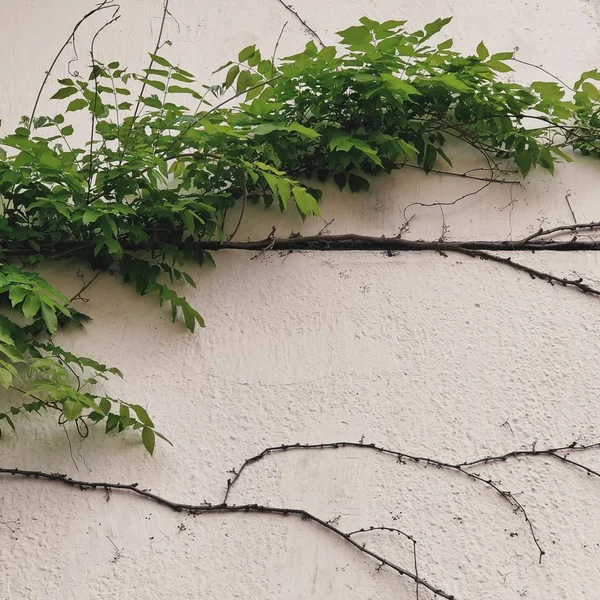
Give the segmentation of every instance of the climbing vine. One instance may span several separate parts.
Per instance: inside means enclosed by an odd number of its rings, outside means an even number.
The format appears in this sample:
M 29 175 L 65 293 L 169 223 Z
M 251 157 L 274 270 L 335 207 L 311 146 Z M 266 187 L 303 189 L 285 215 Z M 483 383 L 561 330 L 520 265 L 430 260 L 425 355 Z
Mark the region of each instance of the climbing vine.
M 193 74 L 167 59 L 160 36 L 147 68 L 136 74 L 118 62 L 99 62 L 92 41 L 89 72 L 60 79 L 52 97 L 60 107 L 54 115 L 37 115 L 37 105 L 14 132 L 0 140 L 0 303 L 0 383 L 12 404 L 0 419 L 14 430 L 14 419 L 26 413 L 55 410 L 61 423 L 73 420 L 83 435 L 89 424 L 103 423 L 107 431 L 140 430 L 144 446 L 152 454 L 158 432 L 143 406 L 97 392 L 97 384 L 109 376 L 122 376 L 119 370 L 59 347 L 51 338 L 61 328 L 82 325 L 88 317 L 72 305 L 81 293 L 69 298 L 35 270 L 47 261 L 69 261 L 69 269 L 82 265 L 118 276 L 142 295 L 152 295 L 191 331 L 205 325 L 201 315 L 180 292 L 179 283 L 196 286 L 183 265 L 212 262 L 210 251 L 231 245 L 248 204 L 296 210 L 302 219 L 319 214 L 320 184 L 331 180 L 341 189 L 357 192 L 369 190 L 371 177 L 411 167 L 497 183 L 511 181 L 538 166 L 553 174 L 557 162 L 571 162 L 573 152 L 597 155 L 600 149 L 598 70 L 587 71 L 570 87 L 558 81 L 537 81 L 525 86 L 509 81 L 514 52 L 492 52 L 481 42 L 471 56 L 455 52 L 451 39 L 436 39 L 451 19 L 438 19 L 413 32 L 404 21 L 377 22 L 364 17 L 359 24 L 338 33 L 340 45 L 319 47 L 310 41 L 300 53 L 283 58 L 250 45 L 218 70 L 223 81 L 215 85 L 198 85 Z M 472 147 L 482 159 L 482 168 L 463 173 L 452 172 L 452 139 Z M 225 217 L 234 206 L 241 206 L 238 223 L 230 228 Z M 74 129 L 79 111 L 87 115 L 90 125 L 83 131 Z M 538 244 L 545 239 L 526 238 L 523 243 Z M 481 250 L 459 251 L 481 257 Z M 102 3 L 94 12 L 117 5 Z M 575 285 L 570 281 L 554 278 L 557 283 Z M 274 247 L 268 239 L 261 248 Z

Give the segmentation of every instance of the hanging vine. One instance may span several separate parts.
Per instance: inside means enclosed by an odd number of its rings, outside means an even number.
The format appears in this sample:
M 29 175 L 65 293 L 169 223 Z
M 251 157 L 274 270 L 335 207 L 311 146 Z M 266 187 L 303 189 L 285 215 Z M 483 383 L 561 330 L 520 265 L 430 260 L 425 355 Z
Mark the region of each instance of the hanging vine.
M 303 219 L 319 214 L 320 182 L 331 180 L 341 189 L 357 192 L 369 190 L 370 177 L 410 167 L 496 183 L 511 182 L 538 166 L 553 174 L 557 162 L 571 162 L 573 152 L 598 155 L 600 148 L 598 70 L 586 71 L 571 89 L 557 81 L 537 81 L 525 86 L 505 81 L 502 76 L 511 70 L 512 52 L 491 53 L 481 42 L 472 56 L 453 51 L 451 39 L 433 41 L 451 19 L 438 19 L 413 32 L 401 21 L 377 22 L 364 17 L 359 24 L 339 32 L 340 45 L 319 48 L 311 40 L 299 54 L 280 59 L 264 57 L 254 45 L 243 49 L 236 58 L 219 68 L 225 78 L 219 85 L 198 85 L 193 75 L 162 55 L 162 30 L 147 68 L 136 74 L 117 62 L 99 62 L 91 45 L 89 74 L 60 79 L 52 97 L 63 107 L 56 115 L 37 116 L 38 97 L 32 112 L 13 133 L 0 139 L 0 300 L 6 309 L 0 317 L 0 382 L 12 404 L 0 417 L 13 430 L 15 417 L 44 410 L 56 410 L 60 423 L 73 420 L 83 432 L 89 423 L 104 423 L 106 430 L 140 429 L 145 447 L 152 454 L 158 432 L 143 406 L 97 392 L 98 382 L 121 371 L 57 346 L 51 338 L 60 328 L 82 324 L 87 317 L 72 306 L 81 292 L 70 298 L 34 270 L 47 261 L 65 261 L 101 272 L 111 273 L 143 295 L 153 295 L 193 332 L 204 320 L 172 283 L 195 284 L 183 264 L 212 262 L 211 249 L 239 247 L 260 249 L 340 246 L 394 250 L 403 248 L 454 251 L 503 263 L 549 281 L 597 293 L 581 281 L 562 279 L 483 251 L 499 249 L 558 249 L 554 230 L 543 231 L 511 245 L 479 247 L 440 241 L 435 243 L 353 236 L 289 239 L 246 243 L 232 241 L 240 222 L 228 231 L 225 215 L 235 206 L 253 204 L 285 211 L 294 207 Z M 454 138 L 476 150 L 485 166 L 462 173 L 453 171 L 448 141 Z M 71 115 L 86 110 L 91 122 L 85 140 L 75 129 Z M 116 10 L 107 25 L 118 19 L 118 5 L 104 2 L 91 13 L 108 8 Z M 594 223 L 575 225 L 573 230 L 598 227 Z

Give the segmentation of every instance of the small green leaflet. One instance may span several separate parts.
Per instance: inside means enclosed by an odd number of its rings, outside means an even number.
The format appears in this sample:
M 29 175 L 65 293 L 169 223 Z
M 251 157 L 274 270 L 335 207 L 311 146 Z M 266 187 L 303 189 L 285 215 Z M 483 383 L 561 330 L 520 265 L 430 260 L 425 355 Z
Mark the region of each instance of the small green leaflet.
M 296 185 L 292 190 L 296 204 L 300 212 L 304 215 L 312 215 L 319 216 L 320 213 L 318 205 L 315 199 L 310 195 L 306 189 Z
M 149 427 L 143 427 L 142 432 L 142 441 L 145 448 L 151 456 L 153 455 L 155 447 L 155 432 Z
M 69 87 L 64 87 L 59 89 L 51 98 L 52 99 L 63 99 L 68 97 L 78 92 L 78 90 L 76 87 L 68 86 Z
M 477 47 L 476 51 L 477 55 L 478 58 L 483 61 L 484 60 L 489 56 L 489 52 L 482 40 Z
M 65 418 L 69 421 L 73 421 L 77 419 L 81 415 L 82 411 L 82 407 L 81 403 L 73 400 L 68 399 L 63 402 L 62 407 Z

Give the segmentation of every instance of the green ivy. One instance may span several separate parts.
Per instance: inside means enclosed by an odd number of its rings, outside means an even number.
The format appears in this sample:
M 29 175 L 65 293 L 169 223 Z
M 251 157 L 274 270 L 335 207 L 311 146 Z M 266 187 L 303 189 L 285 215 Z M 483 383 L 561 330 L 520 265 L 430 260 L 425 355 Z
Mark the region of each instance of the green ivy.
M 599 154 L 599 71 L 588 71 L 570 88 L 553 81 L 537 81 L 528 86 L 507 82 L 504 74 L 511 71 L 512 52 L 491 53 L 481 42 L 473 55 L 465 56 L 452 50 L 452 40 L 432 41 L 451 19 L 438 19 L 417 31 L 407 31 L 404 20 L 379 23 L 363 17 L 360 24 L 339 32 L 340 46 L 319 49 L 310 41 L 302 52 L 274 62 L 253 45 L 242 50 L 236 60 L 223 65 L 224 83 L 214 86 L 198 85 L 192 74 L 159 55 L 151 55 L 151 68 L 132 74 L 118 62 L 92 63 L 88 77 L 62 78 L 53 96 L 64 108 L 57 115 L 25 117 L 16 131 L 0 140 L 0 300 L 5 309 L 0 317 L 0 386 L 23 398 L 0 417 L 12 429 L 15 416 L 51 409 L 59 412 L 59 422 L 75 421 L 81 431 L 87 423 L 104 423 L 107 430 L 138 429 L 147 450 L 152 453 L 158 433 L 143 407 L 95 392 L 96 384 L 110 375 L 122 376 L 118 370 L 61 349 L 50 340 L 58 328 L 81 324 L 86 317 L 73 308 L 72 301 L 33 270 L 44 261 L 68 260 L 117 275 L 143 295 L 152 294 L 191 330 L 205 325 L 201 316 L 174 287 L 176 281 L 195 286 L 183 264 L 213 262 L 201 242 L 227 239 L 223 226 L 227 211 L 240 202 L 296 209 L 303 219 L 318 214 L 321 191 L 305 182 L 331 180 L 353 192 L 369 190 L 370 177 L 411 165 L 427 172 L 452 162 L 445 143 L 455 138 L 479 151 L 491 176 L 517 169 L 524 176 L 537 165 L 553 174 L 556 161 L 572 161 L 565 150 Z M 78 145 L 70 114 L 85 110 L 90 120 L 86 142 Z

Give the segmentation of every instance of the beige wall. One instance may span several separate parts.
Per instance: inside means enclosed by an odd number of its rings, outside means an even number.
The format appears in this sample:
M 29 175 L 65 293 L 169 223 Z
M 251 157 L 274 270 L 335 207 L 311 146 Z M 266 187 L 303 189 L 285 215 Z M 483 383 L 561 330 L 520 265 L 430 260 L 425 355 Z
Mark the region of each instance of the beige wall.
M 71 433 L 76 471 L 63 430 L 48 417 L 33 418 L 0 442 L 0 466 L 63 472 L 83 479 L 136 482 L 174 500 L 220 502 L 230 469 L 269 445 L 363 439 L 411 453 L 455 462 L 517 449 L 599 441 L 599 299 L 545 284 L 490 262 L 430 253 L 297 253 L 286 257 L 273 252 L 252 261 L 253 253 L 225 251 L 216 254 L 217 268 L 197 270 L 198 289 L 188 293 L 207 320 L 207 328 L 192 336 L 155 305 L 105 274 L 89 291 L 85 310 L 95 318 L 85 332 L 74 333 L 60 342 L 122 368 L 126 380 L 107 385 L 111 393 L 143 404 L 175 446 L 160 445 L 153 460 L 146 455 L 133 434 L 107 438 L 95 429 L 83 444 Z M 0 599 L 303 599 L 414 599 L 414 586 L 313 525 L 297 520 L 260 516 L 212 515 L 190 518 L 128 495 L 86 492 L 39 481 L 0 478 Z M 420 575 L 462 599 L 590 600 L 600 596 L 600 480 L 543 458 L 508 462 L 476 471 L 499 481 L 525 506 L 546 554 L 541 565 L 526 523 L 493 491 L 455 473 L 408 464 L 360 450 L 278 454 L 248 469 L 230 500 L 305 508 L 347 530 L 374 525 L 398 526 L 418 539 Z M 456 15 L 449 29 L 461 49 L 472 49 L 483 37 L 492 51 L 519 49 L 519 57 L 543 65 L 569 81 L 600 62 L 599 17 L 587 0 L 402 2 L 391 0 L 295 0 L 296 8 L 327 42 L 365 13 L 374 19 L 409 18 L 418 26 L 439 16 Z M 583 160 L 559 168 L 554 178 L 535 172 L 523 186 L 492 186 L 444 211 L 452 239 L 514 239 L 541 226 L 570 222 L 567 194 L 580 221 L 598 219 L 599 162 Z M 172 0 L 171 9 L 179 24 L 167 22 L 172 54 L 184 67 L 205 74 L 251 42 L 272 49 L 284 21 L 289 20 L 280 52 L 295 50 L 309 38 L 277 0 L 206 2 Z M 76 0 L 0 1 L 0 111 L 5 129 L 28 111 L 44 68 L 77 17 L 94 4 Z M 378 181 L 368 195 L 346 196 L 328 188 L 322 210 L 331 231 L 394 235 L 403 222 L 403 209 L 412 202 L 448 201 L 477 188 L 476 182 L 411 172 Z M 98 55 L 140 67 L 158 29 L 161 1 L 123 0 L 122 19 L 99 40 Z M 600 255 L 593 253 L 519 255 L 520 261 L 558 273 L 600 279 Z M 279 233 L 319 231 L 324 223 L 274 213 L 250 215 L 238 237 L 264 238 L 275 224 Z M 364 537 L 370 547 L 412 570 L 411 544 L 391 535 Z M 410 237 L 436 239 L 441 233 L 440 210 L 413 207 Z M 55 281 L 76 291 L 75 268 L 52 272 Z M 85 65 L 90 26 L 79 39 L 80 69 Z M 577 457 L 593 468 L 600 468 L 600 452 Z M 540 76 L 525 67 L 516 74 L 520 80 Z M 433 598 L 421 589 L 420 600 Z

